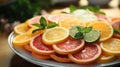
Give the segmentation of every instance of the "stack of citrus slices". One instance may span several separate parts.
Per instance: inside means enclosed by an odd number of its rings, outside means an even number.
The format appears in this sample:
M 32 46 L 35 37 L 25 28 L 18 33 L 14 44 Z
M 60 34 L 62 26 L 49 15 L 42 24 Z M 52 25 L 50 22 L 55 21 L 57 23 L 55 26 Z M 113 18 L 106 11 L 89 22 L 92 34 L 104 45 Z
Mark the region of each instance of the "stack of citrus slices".
M 12 42 L 15 47 L 23 48 L 27 51 L 31 52 L 31 55 L 39 59 L 45 60 L 52 59 L 58 62 L 65 62 L 63 63 L 73 62 L 79 64 L 83 64 L 102 63 L 109 62 L 115 60 L 116 58 L 120 58 L 120 38 L 116 36 L 115 35 L 113 27 L 117 27 L 114 25 L 119 25 L 120 23 L 120 19 L 117 19 L 117 23 L 114 19 L 114 21 L 110 18 L 108 19 L 111 19 L 111 21 L 107 21 L 106 19 L 102 20 L 99 20 L 99 16 L 98 18 L 94 13 L 90 12 L 86 12 L 89 10 L 82 10 L 78 9 L 80 10 L 75 11 L 72 13 L 67 14 L 63 13 L 51 15 L 52 14 L 47 15 L 37 16 L 27 20 L 26 22 L 19 25 L 14 28 L 15 35 L 16 34 L 17 34 L 15 38 L 14 38 Z M 39 25 L 37 25 L 42 17 L 44 17 L 46 20 L 47 24 L 49 24 L 53 22 L 56 22 L 57 26 L 55 27 L 49 28 L 43 27 L 45 28 L 41 28 L 35 32 L 32 32 L 37 29 Z M 120 32 L 120 26 L 117 26 L 118 31 L 119 32 Z M 41 23 L 41 25 L 46 25 L 43 23 Z M 120 36 L 118 32 L 117 34 L 118 35 Z M 46 21 L 41 21 L 44 22 Z M 77 14 L 77 18 L 76 16 Z

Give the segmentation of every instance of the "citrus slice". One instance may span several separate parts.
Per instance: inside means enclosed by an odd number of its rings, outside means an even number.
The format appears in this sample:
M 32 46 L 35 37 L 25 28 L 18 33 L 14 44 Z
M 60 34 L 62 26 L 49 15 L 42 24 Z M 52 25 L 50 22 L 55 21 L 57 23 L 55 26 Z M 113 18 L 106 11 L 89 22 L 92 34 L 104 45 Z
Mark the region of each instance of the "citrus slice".
M 73 15 L 67 14 L 58 14 L 54 15 L 50 15 L 48 18 L 48 19 L 50 22 L 54 22 L 58 23 L 58 21 L 60 18 L 71 17 Z
M 100 63 L 104 63 L 113 61 L 115 58 L 115 56 L 113 55 L 109 55 L 107 54 L 103 51 L 101 55 L 98 59 L 97 62 Z
M 78 52 L 71 54 L 68 55 L 71 60 L 76 63 L 81 64 L 88 64 L 94 62 L 94 60 L 96 60 L 101 54 L 101 49 L 99 45 L 95 44 L 85 44 L 85 45 L 82 50 L 81 50 Z
M 28 44 L 29 44 L 30 41 L 32 37 L 28 35 L 25 33 L 23 34 L 21 34 L 15 37 L 12 42 L 14 46 L 22 46 Z
M 112 25 L 109 24 L 109 23 L 102 21 L 90 21 L 92 22 L 88 22 L 87 26 L 92 26 L 93 30 L 97 30 L 100 31 L 101 35 L 100 37 L 100 41 L 104 41 L 112 37 L 113 33 L 113 30 Z
M 79 19 L 84 22 L 93 21 L 98 20 L 96 16 L 89 11 L 81 9 L 77 9 L 79 10 L 75 10 L 72 14 Z
M 23 48 L 28 51 L 31 52 L 32 52 L 32 49 L 29 44 L 26 44 L 26 46 L 25 44 Z
M 86 42 L 91 43 L 98 41 L 100 38 L 100 32 L 97 30 L 93 30 L 85 34 L 84 39 Z
M 114 55 L 119 54 L 120 54 L 120 40 L 115 38 L 111 38 L 107 40 L 103 42 L 102 41 L 100 45 L 101 47 L 106 53 Z
M 85 26 L 85 23 L 74 17 L 67 17 L 59 19 L 58 24 L 60 25 L 58 26 L 64 27 L 68 29 L 69 29 L 73 26 Z
M 82 49 L 82 48 L 84 45 L 84 40 L 78 40 L 70 38 L 67 39 L 67 40 L 61 43 L 59 43 L 55 45 L 53 45 L 53 49 L 58 53 L 61 54 L 65 55 L 63 54 L 68 54 L 73 53 L 81 49 Z
M 61 42 L 62 41 L 66 39 L 69 35 L 69 30 L 63 27 L 53 27 L 55 28 L 48 29 L 45 31 L 42 37 L 43 42 L 46 44 L 50 45 Z
M 54 61 L 63 62 L 71 62 L 71 61 L 68 57 L 68 55 L 63 55 L 55 53 L 56 54 L 52 54 L 50 55 L 52 59 L 56 60 Z
M 14 30 L 15 34 L 22 34 L 28 31 L 29 30 L 29 26 L 28 28 L 27 23 L 24 23 L 20 24 L 16 26 L 15 26 Z
M 44 60 L 52 58 L 48 55 L 45 55 L 39 54 L 32 52 L 32 55 L 37 58 L 40 59 Z
M 38 35 L 34 37 L 33 38 L 30 42 L 30 47 L 32 48 L 33 52 L 38 53 L 36 54 L 41 54 L 48 55 L 54 53 L 54 51 L 52 47 L 52 46 L 45 45 L 42 41 L 42 35 L 40 35 L 42 34 Z
M 111 22 L 111 18 L 110 20 L 106 15 L 100 14 L 95 14 L 95 15 L 98 19 L 99 20 L 104 21 Z

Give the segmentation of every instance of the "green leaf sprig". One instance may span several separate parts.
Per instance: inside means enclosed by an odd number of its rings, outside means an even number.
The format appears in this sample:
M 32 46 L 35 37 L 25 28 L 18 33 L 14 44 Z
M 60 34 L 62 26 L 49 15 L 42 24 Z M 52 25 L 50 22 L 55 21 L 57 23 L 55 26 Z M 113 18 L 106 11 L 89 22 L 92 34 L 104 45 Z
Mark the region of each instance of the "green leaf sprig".
M 71 28 L 70 31 L 70 36 L 75 39 L 82 39 L 86 33 L 89 33 L 92 29 L 92 27 L 85 27 L 79 26 L 75 26 Z
M 120 23 L 118 28 L 119 29 L 117 29 L 113 27 L 114 33 L 120 34 Z
M 34 26 L 39 27 L 31 32 L 33 33 L 37 31 L 47 29 L 52 28 L 58 26 L 56 25 L 59 25 L 54 22 L 52 22 L 48 24 L 45 18 L 43 17 L 40 18 L 40 23 L 38 24 L 31 24 Z

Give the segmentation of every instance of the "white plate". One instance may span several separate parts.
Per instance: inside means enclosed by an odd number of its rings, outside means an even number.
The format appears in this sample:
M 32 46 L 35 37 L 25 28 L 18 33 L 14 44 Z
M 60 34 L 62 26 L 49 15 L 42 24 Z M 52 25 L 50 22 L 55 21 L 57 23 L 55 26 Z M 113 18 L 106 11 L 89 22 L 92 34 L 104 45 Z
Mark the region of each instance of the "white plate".
M 18 55 L 29 62 L 30 62 L 37 65 L 42 66 L 46 66 L 50 67 L 48 66 L 59 67 L 100 67 L 107 66 L 111 66 L 115 65 L 120 64 L 120 59 L 118 59 L 112 62 L 100 64 L 84 65 L 81 65 L 73 63 L 62 63 L 51 60 L 41 60 L 36 58 L 31 55 L 31 53 L 27 52 L 28 51 L 23 50 L 13 47 L 12 42 L 12 41 L 15 36 L 16 35 L 12 32 L 9 36 L 8 38 L 8 42 L 9 46 L 11 49 L 13 51 Z

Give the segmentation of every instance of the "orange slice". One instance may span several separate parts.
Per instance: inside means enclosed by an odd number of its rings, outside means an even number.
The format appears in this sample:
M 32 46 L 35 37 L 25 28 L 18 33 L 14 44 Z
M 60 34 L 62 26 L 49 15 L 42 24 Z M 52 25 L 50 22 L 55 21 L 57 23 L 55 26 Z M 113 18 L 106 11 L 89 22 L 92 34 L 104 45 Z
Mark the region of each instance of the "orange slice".
M 65 55 L 66 54 L 74 53 L 75 52 L 83 48 L 85 42 L 83 41 L 85 40 L 77 40 L 70 38 L 67 39 L 67 40 L 61 43 L 59 43 L 55 45 L 53 45 L 53 48 L 57 53 Z
M 28 35 L 25 33 L 23 34 L 21 34 L 15 37 L 12 42 L 14 46 L 22 46 L 28 44 L 29 44 L 30 41 L 32 37 Z
M 30 46 L 32 49 L 32 51 L 38 54 L 41 54 L 44 55 L 42 54 L 47 55 L 54 53 L 54 51 L 52 47 L 52 46 L 45 45 L 42 41 L 42 35 L 40 35 L 42 34 L 38 35 L 34 37 L 33 38 L 30 42 Z
M 109 23 L 102 21 L 93 21 L 89 22 L 85 25 L 89 26 L 93 26 L 91 27 L 95 30 L 97 30 L 101 32 L 100 41 L 104 41 L 112 37 L 113 33 L 113 30 L 112 25 L 109 24 Z
M 107 54 L 103 51 L 100 57 L 101 58 L 98 58 L 97 62 L 100 63 L 104 63 L 113 61 L 115 58 L 115 56 L 113 55 L 109 55 Z
M 85 44 L 85 45 L 82 50 L 81 50 L 78 52 L 71 54 L 68 55 L 71 60 L 76 63 L 81 64 L 88 64 L 93 63 L 98 57 L 99 59 L 99 57 L 101 54 L 101 49 L 99 45 L 95 44 Z
M 113 55 L 115 55 L 120 54 L 120 40 L 115 38 L 112 38 L 107 40 L 103 42 L 102 41 L 100 45 L 103 50 L 107 53 Z
M 15 26 L 14 30 L 15 34 L 21 34 L 25 33 L 29 30 L 29 26 L 28 28 L 27 23 L 24 23 L 20 24 L 16 26 Z
M 52 59 L 56 60 L 54 61 L 63 62 L 71 62 L 71 61 L 68 57 L 68 55 L 63 55 L 55 53 L 56 54 L 52 54 L 50 55 Z
M 68 29 L 69 29 L 73 26 L 85 26 L 85 23 L 74 17 L 68 17 L 64 18 L 59 19 L 58 23 L 60 25 L 58 26 L 64 27 Z
M 61 42 L 62 41 L 66 39 L 69 35 L 69 30 L 63 27 L 53 27 L 55 28 L 47 29 L 43 34 L 42 39 L 44 43 L 50 45 Z

